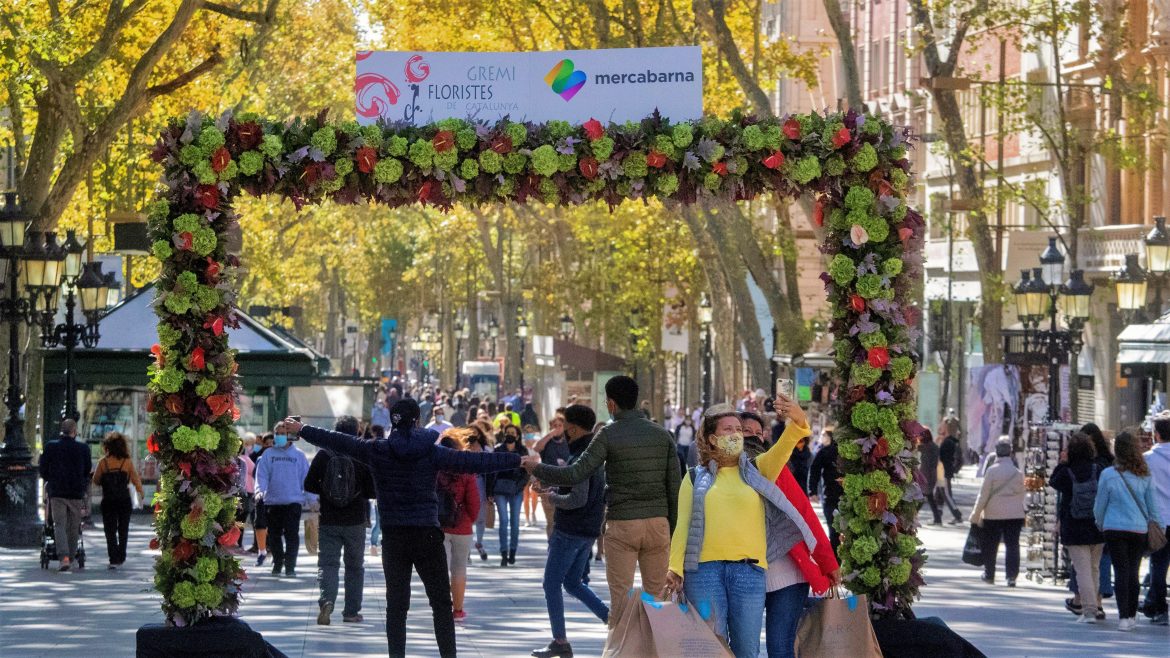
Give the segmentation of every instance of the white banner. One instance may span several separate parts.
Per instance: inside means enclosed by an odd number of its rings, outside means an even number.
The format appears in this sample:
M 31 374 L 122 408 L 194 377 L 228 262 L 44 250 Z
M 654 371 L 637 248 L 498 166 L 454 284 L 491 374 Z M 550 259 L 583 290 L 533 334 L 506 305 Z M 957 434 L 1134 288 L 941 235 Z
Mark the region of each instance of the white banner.
M 658 110 L 663 117 L 678 121 L 702 118 L 702 68 L 700 47 L 677 47 L 509 53 L 359 51 L 357 55 L 355 88 L 358 123 L 371 124 L 380 120 L 421 125 L 449 118 L 471 119 L 493 122 L 507 116 L 516 121 L 544 122 L 557 119 L 580 124 L 592 118 L 605 122 L 639 121 Z

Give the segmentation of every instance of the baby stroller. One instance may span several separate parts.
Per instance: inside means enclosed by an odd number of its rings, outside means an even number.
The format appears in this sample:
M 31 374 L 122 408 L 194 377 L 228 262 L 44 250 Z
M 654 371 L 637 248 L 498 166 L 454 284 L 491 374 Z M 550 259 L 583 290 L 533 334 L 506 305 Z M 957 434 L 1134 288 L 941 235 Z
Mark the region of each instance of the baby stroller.
M 42 569 L 48 569 L 51 562 L 59 559 L 55 539 L 54 523 L 49 505 L 45 505 L 46 519 L 43 530 L 42 549 L 40 555 L 40 565 Z M 74 562 L 79 569 L 85 569 L 86 555 L 84 544 L 83 532 L 79 532 L 77 553 L 74 557 Z

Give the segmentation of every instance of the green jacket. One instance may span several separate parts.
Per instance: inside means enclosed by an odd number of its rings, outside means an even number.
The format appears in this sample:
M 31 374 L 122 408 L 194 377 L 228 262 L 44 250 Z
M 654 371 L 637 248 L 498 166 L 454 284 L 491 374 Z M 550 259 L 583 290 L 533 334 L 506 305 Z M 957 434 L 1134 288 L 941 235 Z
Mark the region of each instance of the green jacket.
M 608 520 L 627 520 L 666 517 L 673 532 L 677 516 L 677 500 L 681 472 L 673 437 L 665 428 L 650 421 L 638 410 L 617 412 L 614 422 L 600 430 L 575 463 L 562 467 L 542 464 L 536 467 L 534 474 L 540 480 L 551 485 L 572 486 L 587 479 L 604 464 L 607 486 Z

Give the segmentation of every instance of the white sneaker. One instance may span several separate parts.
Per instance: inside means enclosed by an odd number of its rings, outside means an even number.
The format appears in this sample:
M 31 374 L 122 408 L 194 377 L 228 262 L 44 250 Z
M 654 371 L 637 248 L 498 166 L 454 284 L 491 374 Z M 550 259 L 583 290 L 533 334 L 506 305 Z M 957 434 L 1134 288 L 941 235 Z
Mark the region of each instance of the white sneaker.
M 1126 619 L 1122 619 L 1119 621 L 1118 630 L 1121 631 L 1131 631 L 1135 628 L 1136 624 L 1136 618 L 1128 618 Z
M 1092 624 L 1096 624 L 1095 616 L 1082 614 L 1076 619 L 1076 623 Z

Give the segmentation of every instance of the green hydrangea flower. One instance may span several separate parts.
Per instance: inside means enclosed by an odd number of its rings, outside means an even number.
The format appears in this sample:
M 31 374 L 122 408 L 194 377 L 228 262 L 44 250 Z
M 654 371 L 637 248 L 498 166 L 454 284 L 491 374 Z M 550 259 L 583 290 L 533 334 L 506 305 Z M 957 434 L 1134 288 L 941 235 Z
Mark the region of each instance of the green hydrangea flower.
M 515 179 L 504 179 L 504 182 L 496 186 L 496 194 L 501 197 L 507 198 L 515 193 Z
M 409 159 L 418 167 L 425 170 L 431 169 L 434 163 L 435 151 L 434 147 L 431 141 L 423 139 L 415 140 L 410 146 L 409 151 Z
M 891 214 L 891 220 L 895 223 L 901 222 L 905 217 L 908 211 L 907 203 L 903 202 L 894 208 Z
M 205 160 L 201 160 L 193 167 L 192 172 L 196 177 L 200 184 L 206 185 L 213 184 L 218 181 L 218 176 L 212 168 L 210 162 Z
M 868 188 L 860 185 L 850 186 L 846 194 L 845 201 L 845 207 L 851 210 L 857 210 L 868 211 L 873 205 L 876 198 L 873 192 Z
M 766 140 L 764 133 L 759 125 L 754 124 L 745 127 L 741 134 L 743 143 L 749 150 L 754 151 L 764 148 Z
M 838 363 L 846 364 L 852 362 L 853 348 L 851 342 L 847 340 L 839 340 L 834 343 L 835 358 Z
M 195 586 L 195 598 L 198 603 L 208 608 L 213 609 L 221 604 L 223 597 L 223 592 L 221 588 L 211 583 L 202 583 Z
M 177 277 L 176 281 L 179 287 L 188 292 L 193 291 L 198 284 L 197 275 L 192 271 L 188 270 L 180 273 Z
M 150 203 L 147 207 L 147 216 L 149 221 L 154 222 L 159 222 L 166 219 L 169 215 L 170 209 L 170 203 L 164 199 L 160 199 Z
M 820 163 L 816 156 L 809 155 L 799 159 L 792 168 L 792 174 L 795 181 L 802 185 L 806 184 L 817 178 L 821 175 L 821 170 Z
M 881 217 L 871 215 L 867 215 L 859 224 L 865 228 L 871 242 L 876 243 L 884 242 L 889 236 L 889 224 Z
M 848 218 L 844 210 L 840 208 L 834 208 L 829 213 L 828 219 L 827 223 L 831 229 L 840 231 L 847 230 L 851 227 L 852 223 Z
M 180 148 L 179 159 L 181 163 L 189 168 L 192 167 L 205 158 L 200 148 L 193 144 L 187 144 Z
M 693 130 L 691 125 L 686 123 L 681 123 L 673 126 L 671 130 L 671 139 L 674 145 L 683 150 L 693 142 Z
M 171 594 L 171 600 L 177 607 L 185 609 L 196 607 L 195 584 L 188 581 L 182 581 L 175 584 Z
M 460 129 L 456 134 L 456 145 L 458 149 L 466 151 L 472 149 L 476 144 L 478 140 L 475 130 L 468 128 Z
M 859 277 L 856 286 L 857 293 L 867 300 L 877 298 L 882 292 L 882 279 L 879 275 L 867 274 Z
M 824 166 L 824 172 L 830 176 L 839 176 L 843 174 L 846 168 L 844 160 L 839 154 L 834 154 L 825 161 Z
M 905 146 L 899 146 L 894 148 L 890 150 L 889 156 L 890 160 L 895 162 L 903 159 L 906 157 L 907 151 Z
M 569 122 L 560 120 L 554 120 L 547 122 L 546 127 L 552 140 L 559 140 L 572 134 L 574 130 L 572 125 Z
M 715 163 L 721 160 L 726 153 L 726 149 L 722 144 L 716 143 L 709 149 L 706 159 L 709 163 Z
M 851 474 L 844 475 L 842 482 L 842 486 L 847 498 L 855 499 L 861 496 L 865 486 L 864 476 L 860 474 Z M 857 445 L 851 441 L 846 442 L 839 442 L 839 448 L 846 443 Z
M 830 262 L 828 272 L 833 281 L 839 285 L 844 286 L 851 282 L 856 275 L 856 264 L 850 257 L 844 254 L 836 254 Z
M 773 124 L 764 129 L 765 143 L 765 148 L 774 151 L 780 149 L 783 143 L 784 137 L 781 126 L 777 124 Z
M 838 132 L 845 126 L 841 121 L 834 121 L 825 125 L 821 133 L 821 140 L 824 147 L 831 149 L 839 148 L 833 144 L 833 139 Z
M 352 172 L 354 169 L 354 161 L 348 157 L 342 157 L 334 162 L 335 173 L 338 179 L 342 179 Z
M 678 177 L 674 174 L 667 174 L 659 176 L 655 182 L 655 188 L 659 195 L 668 197 L 674 194 L 679 189 L 679 182 Z
M 479 164 L 475 159 L 464 159 L 460 164 L 459 172 L 461 177 L 466 180 L 470 180 L 476 178 L 479 173 Z
M 668 158 L 673 159 L 676 155 L 676 150 L 673 142 L 670 136 L 666 135 L 657 135 L 654 140 L 653 145 L 654 149 Z
M 161 391 L 168 393 L 175 393 L 179 391 L 186 380 L 185 374 L 174 367 L 169 366 L 155 372 L 154 383 Z
M 201 219 L 198 215 L 191 213 L 186 213 L 175 218 L 173 224 L 175 232 L 189 232 L 193 233 L 204 226 Z
M 648 171 L 646 155 L 638 151 L 628 153 L 622 162 L 622 169 L 626 176 L 630 178 L 643 178 L 647 175 Z
M 896 564 L 889 564 L 886 569 L 886 576 L 891 585 L 901 585 L 907 583 L 911 574 L 911 563 L 906 561 Z
M 170 258 L 173 254 L 173 248 L 169 242 L 163 240 L 159 240 L 152 243 L 152 253 L 155 258 L 161 261 L 164 261 Z
M 878 163 L 878 156 L 876 151 L 872 144 L 866 143 L 856 152 L 851 161 L 851 167 L 855 172 L 864 173 L 870 171 L 876 167 Z
M 365 145 L 376 149 L 381 147 L 384 142 L 384 138 L 381 127 L 377 125 L 368 125 L 360 128 L 360 133 L 362 140 Z
M 385 158 L 380 160 L 375 164 L 374 173 L 375 180 L 380 183 L 389 184 L 397 182 L 403 174 L 404 168 L 402 162 L 394 158 Z
M 201 397 L 205 398 L 215 393 L 218 388 L 218 383 L 213 379 L 205 378 L 200 380 L 196 387 L 196 393 Z
M 876 135 L 881 133 L 881 124 L 875 117 L 866 117 L 863 123 L 861 130 L 862 133 L 870 135 Z
M 223 508 L 223 499 L 217 494 L 209 489 L 203 488 L 200 497 L 203 503 L 204 512 L 210 517 L 216 517 Z M 200 429 L 201 440 L 202 440 L 204 432 L 209 430 L 214 432 L 214 429 L 204 424 Z
M 877 552 L 879 548 L 877 541 L 874 537 L 866 535 L 854 537 L 849 552 L 854 562 L 858 564 L 864 564 L 869 563 Z
M 157 332 L 161 346 L 165 348 L 173 348 L 182 338 L 183 334 L 180 330 L 173 327 L 169 323 L 162 322 L 157 325 Z
M 310 144 L 327 157 L 333 153 L 337 145 L 336 135 L 332 127 L 326 126 L 314 132 L 310 139 Z
M 196 560 L 195 571 L 196 579 L 203 584 L 212 581 L 218 575 L 219 569 L 218 560 L 211 557 L 201 557 Z
M 573 154 L 558 154 L 558 171 L 565 173 L 573 171 L 577 165 L 577 157 Z
M 873 386 L 881 377 L 883 371 L 863 362 L 859 363 L 853 365 L 850 371 L 851 379 L 855 384 L 867 387 Z
M 214 230 L 206 227 L 201 227 L 192 234 L 192 250 L 200 256 L 207 256 L 213 252 L 218 244 L 218 240 Z
M 443 171 L 451 171 L 458 163 L 458 153 L 457 149 L 449 149 L 449 150 L 435 154 L 433 158 L 434 166 Z
M 618 195 L 624 198 L 629 197 L 633 191 L 633 186 L 629 179 L 624 179 L 617 182 L 615 186 L 615 189 Z
M 919 541 L 916 537 L 905 534 L 900 534 L 896 541 L 896 551 L 898 555 L 903 558 L 909 558 L 915 555 L 918 549 Z
M 239 168 L 235 160 L 231 160 L 223 170 L 218 173 L 218 181 L 229 181 L 235 179 L 239 173 Z
M 900 453 L 905 447 L 905 440 L 904 435 L 900 430 L 896 433 L 888 434 L 883 433 L 888 445 L 889 453 L 895 455 Z
M 895 189 L 900 191 L 904 191 L 908 185 L 909 181 L 909 177 L 907 173 L 900 168 L 896 167 L 890 170 L 890 180 Z
M 502 168 L 503 160 L 499 153 L 489 150 L 479 153 L 479 165 L 482 170 L 490 174 L 496 174 L 500 172 Z
M 167 295 L 163 303 L 165 309 L 176 315 L 181 315 L 186 313 L 192 308 L 192 300 L 188 294 L 178 293 L 173 292 Z
M 870 566 L 861 572 L 860 579 L 867 587 L 875 587 L 881 583 L 881 576 L 878 567 L 874 566 Z
M 504 130 L 511 140 L 514 148 L 518 148 L 526 141 L 528 134 L 527 128 L 524 124 L 516 123 L 509 123 Z
M 538 147 L 532 151 L 531 157 L 532 167 L 535 172 L 543 176 L 550 176 L 557 172 L 559 165 L 559 161 L 558 154 L 553 146 L 546 144 Z
M 275 161 L 279 159 L 283 153 L 283 146 L 281 138 L 275 135 L 265 134 L 259 147 L 260 152 L 270 159 Z
M 903 263 L 902 258 L 892 257 L 885 260 L 882 264 L 882 271 L 887 276 L 896 276 L 902 272 L 903 268 Z
M 722 178 L 717 174 L 710 172 L 705 175 L 703 182 L 705 188 L 711 191 L 717 191 L 722 183 Z
M 338 124 L 338 129 L 344 134 L 351 137 L 359 135 L 361 127 L 355 120 L 348 120 Z
M 246 176 L 251 176 L 257 174 L 264 167 L 264 156 L 256 150 L 249 150 L 241 154 L 239 160 L 239 168 L 241 173 Z
M 548 178 L 543 178 L 539 184 L 539 189 L 542 199 L 546 203 L 553 204 L 557 203 L 559 196 L 559 191 L 554 181 Z
M 221 298 L 221 294 L 219 290 L 213 287 L 207 286 L 201 286 L 194 294 L 196 304 L 202 312 L 208 312 L 214 309 L 220 304 Z
M 188 517 L 184 517 L 181 522 L 181 530 L 183 537 L 193 540 L 198 540 L 203 538 L 207 530 L 207 519 L 203 516 L 199 516 L 193 520 Z
M 389 138 L 387 145 L 387 151 L 391 156 L 398 157 L 405 156 L 408 150 L 409 144 L 407 138 L 398 135 L 394 135 Z
M 518 152 L 512 152 L 504 156 L 503 167 L 505 173 L 514 175 L 522 172 L 527 164 L 527 157 Z
M 223 133 L 217 128 L 213 126 L 207 126 L 202 129 L 197 139 L 197 142 L 205 157 L 210 157 L 217 149 L 225 144 L 225 138 Z
M 594 157 L 600 161 L 608 159 L 612 154 L 614 146 L 614 140 L 610 137 L 604 136 L 591 142 L 591 147 Z
M 863 347 L 870 349 L 879 346 L 887 346 L 888 344 L 887 339 L 883 332 L 879 330 L 860 335 L 860 341 Z
M 879 410 L 875 403 L 865 401 L 856 403 L 851 412 L 851 424 L 861 432 L 871 432 L 878 428 Z
M 888 434 L 900 432 L 899 422 L 896 414 L 891 408 L 880 408 L 877 417 L 877 422 L 878 428 L 882 430 L 884 434 Z
M 219 445 L 220 439 L 219 433 L 214 427 L 207 425 L 201 425 L 198 431 L 198 444 L 208 451 L 213 451 Z M 222 500 L 219 500 L 220 505 L 222 506 Z
M 851 441 L 846 441 L 844 442 L 838 442 L 838 447 L 839 453 L 845 460 L 856 460 L 861 458 L 861 447 Z

